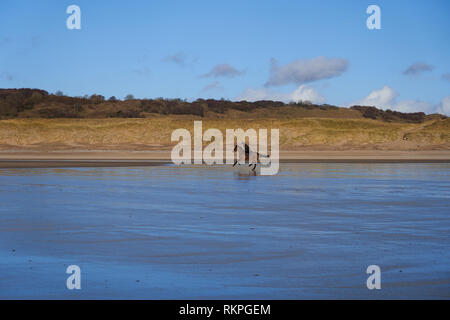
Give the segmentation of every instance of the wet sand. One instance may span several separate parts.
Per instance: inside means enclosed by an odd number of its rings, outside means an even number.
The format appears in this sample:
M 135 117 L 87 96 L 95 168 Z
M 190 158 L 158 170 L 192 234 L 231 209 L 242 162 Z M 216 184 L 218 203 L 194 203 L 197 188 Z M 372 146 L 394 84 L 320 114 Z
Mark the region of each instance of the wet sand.
M 171 163 L 170 156 L 170 151 L 166 150 L 159 151 L 75 151 L 47 152 L 25 151 L 0 151 L 0 168 L 40 168 L 63 167 L 115 167 L 138 166 L 149 166 L 160 165 L 166 163 Z M 450 150 L 416 151 L 390 151 L 364 150 L 362 151 L 280 151 L 280 162 L 285 163 L 446 163 L 450 162 Z
M 93 168 L 98 167 L 131 167 L 152 166 L 166 164 L 168 163 L 165 161 L 153 161 L 155 160 L 140 161 L 122 160 L 124 161 L 116 160 L 0 160 L 0 168 L 61 168 L 84 167 L 89 167 Z
M 278 176 L 241 176 L 227 166 L 176 166 L 172 165 L 122 168 L 0 169 L 0 299 L 293 299 L 450 299 L 450 252 L 448 248 L 450 229 L 449 207 L 450 203 L 450 164 L 282 164 Z M 66 290 L 66 267 L 77 264 L 81 269 L 81 290 Z M 381 267 L 381 290 L 367 290 L 367 266 L 374 264 Z

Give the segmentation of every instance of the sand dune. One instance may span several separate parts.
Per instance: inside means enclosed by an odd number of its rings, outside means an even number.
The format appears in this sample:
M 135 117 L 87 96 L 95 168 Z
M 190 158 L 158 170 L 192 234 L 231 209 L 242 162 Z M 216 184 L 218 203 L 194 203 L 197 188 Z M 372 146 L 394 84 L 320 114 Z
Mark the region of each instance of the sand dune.
M 361 119 L 327 119 L 323 118 L 277 119 L 258 118 L 252 119 L 205 119 L 193 117 L 183 117 L 168 116 L 143 119 L 13 119 L 0 121 L 0 150 L 35 150 L 40 151 L 71 150 L 120 150 L 133 151 L 170 150 L 173 144 L 170 140 L 171 134 L 176 128 L 185 128 L 193 132 L 193 120 L 203 120 L 203 129 L 216 128 L 225 133 L 226 128 L 241 129 L 280 128 L 280 150 L 312 151 L 349 150 L 450 150 L 450 119 L 429 121 L 424 123 L 392 123 L 375 120 Z
M 166 163 L 171 161 L 170 152 L 174 144 L 170 140 L 172 131 L 178 128 L 185 128 L 193 132 L 193 121 L 202 118 L 168 116 L 164 117 L 141 119 L 16 119 L 0 121 L 0 167 L 35 167 L 102 166 L 141 166 L 154 165 L 155 161 Z M 209 128 L 219 128 L 224 134 L 227 128 L 241 129 L 280 128 L 280 162 L 450 162 L 450 119 L 429 121 L 421 124 L 405 123 L 390 123 L 381 121 L 362 119 L 336 119 L 314 118 L 292 119 L 203 119 L 203 131 Z

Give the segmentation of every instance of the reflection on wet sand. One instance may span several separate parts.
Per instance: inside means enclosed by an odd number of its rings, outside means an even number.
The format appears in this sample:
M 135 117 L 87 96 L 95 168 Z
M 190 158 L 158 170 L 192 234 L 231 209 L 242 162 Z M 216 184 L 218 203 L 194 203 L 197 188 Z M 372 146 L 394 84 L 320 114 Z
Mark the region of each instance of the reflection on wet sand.
M 281 165 L 280 174 L 273 176 L 245 175 L 227 166 L 177 166 L 70 168 L 44 168 L 0 169 L 0 298 L 268 298 L 281 299 L 304 298 L 448 298 L 450 284 L 448 243 L 450 239 L 450 164 L 356 164 L 298 163 Z M 82 291 L 76 292 L 65 290 L 65 268 L 73 263 L 79 265 L 83 275 Z M 367 265 L 378 264 L 382 271 L 382 290 L 368 290 L 365 285 Z

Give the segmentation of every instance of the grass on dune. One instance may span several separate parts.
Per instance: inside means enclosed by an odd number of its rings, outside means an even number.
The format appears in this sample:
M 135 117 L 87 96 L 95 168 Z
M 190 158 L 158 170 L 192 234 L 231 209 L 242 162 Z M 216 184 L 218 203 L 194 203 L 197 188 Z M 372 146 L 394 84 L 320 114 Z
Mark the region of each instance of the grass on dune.
M 178 128 L 185 128 L 193 133 L 193 120 L 202 120 L 203 131 L 209 128 L 217 128 L 225 135 L 225 129 L 272 128 L 280 128 L 280 147 L 285 148 L 317 145 L 330 146 L 341 146 L 346 145 L 361 146 L 391 143 L 402 140 L 405 134 L 409 142 L 414 141 L 421 144 L 448 144 L 450 140 L 450 119 L 432 121 L 422 124 L 400 123 L 392 123 L 366 119 L 305 118 L 297 119 L 282 118 L 226 119 L 212 119 L 196 117 L 188 117 L 166 116 L 153 118 L 137 119 L 14 119 L 0 121 L 0 144 L 4 145 L 19 146 L 46 145 L 57 144 L 69 146 L 102 146 L 106 149 L 110 146 L 121 146 L 126 150 L 129 146 L 144 145 L 164 146 L 168 147 L 172 144 L 170 140 L 172 131 Z

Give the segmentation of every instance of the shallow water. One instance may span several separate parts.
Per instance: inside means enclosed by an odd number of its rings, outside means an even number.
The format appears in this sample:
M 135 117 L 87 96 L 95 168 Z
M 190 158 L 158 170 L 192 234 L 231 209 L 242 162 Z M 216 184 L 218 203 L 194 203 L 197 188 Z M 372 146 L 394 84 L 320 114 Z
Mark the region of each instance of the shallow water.
M 150 167 L 42 169 L 0 169 L 0 298 L 77 298 L 195 299 L 200 298 L 275 299 L 324 298 L 450 298 L 450 164 L 328 164 L 282 164 L 280 173 L 275 176 L 241 176 L 228 167 L 217 166 L 179 167 L 170 165 Z M 81 267 L 81 290 L 67 290 L 66 285 L 66 267 L 73 264 Z M 368 290 L 366 286 L 366 267 L 374 264 L 381 267 L 381 290 Z

